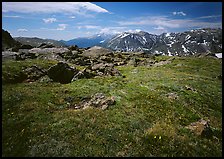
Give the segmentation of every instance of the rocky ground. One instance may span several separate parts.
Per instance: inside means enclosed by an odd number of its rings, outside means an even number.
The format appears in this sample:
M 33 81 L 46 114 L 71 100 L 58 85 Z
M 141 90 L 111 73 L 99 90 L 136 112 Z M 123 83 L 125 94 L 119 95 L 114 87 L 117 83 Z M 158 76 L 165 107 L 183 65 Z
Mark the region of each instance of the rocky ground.
M 3 128 L 3 156 L 74 156 L 177 156 L 221 156 L 222 148 L 222 113 L 221 109 L 222 105 L 221 86 L 222 77 L 221 68 L 222 61 L 211 54 L 195 55 L 195 57 L 159 56 L 141 53 L 128 53 L 114 52 L 100 47 L 82 48 L 75 46 L 67 47 L 56 47 L 45 43 L 36 48 L 25 46 L 16 50 L 10 49 L 2 52 L 3 63 L 2 68 L 3 96 L 3 118 L 2 122 Z

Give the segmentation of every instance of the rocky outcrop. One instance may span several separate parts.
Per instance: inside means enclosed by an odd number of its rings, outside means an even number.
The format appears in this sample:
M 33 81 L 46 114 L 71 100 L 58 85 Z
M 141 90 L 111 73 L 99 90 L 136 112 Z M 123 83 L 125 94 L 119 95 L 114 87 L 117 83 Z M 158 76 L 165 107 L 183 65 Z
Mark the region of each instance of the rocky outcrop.
M 97 58 L 101 56 L 110 54 L 113 52 L 110 50 L 102 47 L 96 46 L 90 48 L 89 49 L 84 51 L 82 55 L 82 56 L 92 58 Z
M 9 59 L 14 60 L 15 60 L 19 53 L 18 52 L 6 51 L 2 51 L 2 61 L 9 60 Z
M 51 48 L 56 47 L 52 44 L 49 44 L 44 43 L 40 44 L 37 48 L 43 48 L 41 49 L 46 48 Z
M 59 48 L 53 47 L 55 48 L 42 48 L 44 49 L 38 48 L 34 48 L 29 50 L 29 53 L 32 53 L 37 55 L 37 58 L 43 59 L 58 60 L 65 61 L 65 59 L 63 59 L 70 55 L 71 57 L 72 53 L 69 49 L 65 48 Z
M 13 47 L 17 47 L 21 45 L 21 43 L 20 43 L 12 38 L 12 37 L 9 32 L 6 31 L 2 29 L 2 51 L 6 51 L 8 49 Z M 14 51 L 13 49 L 12 51 Z
M 190 125 L 186 126 L 186 128 L 190 130 L 197 135 L 204 137 L 208 137 L 208 138 L 212 136 L 213 134 L 212 130 L 209 124 L 209 120 L 207 121 L 203 119 L 200 119 L 199 121 L 191 123 Z
M 65 84 L 70 83 L 75 74 L 78 73 L 78 70 L 71 68 L 67 63 L 59 62 L 59 63 L 49 68 L 47 72 L 48 76 L 55 82 L 59 82 L 63 84 Z
M 107 97 L 102 93 L 98 93 L 94 95 L 93 95 L 90 100 L 85 100 L 81 102 L 78 104 L 77 104 L 73 107 L 71 108 L 78 109 L 86 109 L 90 107 L 99 108 L 103 110 L 107 109 L 110 106 L 115 104 L 115 97 L 111 96 L 113 97 Z
M 32 82 L 37 80 L 41 78 L 42 76 L 46 75 L 46 71 L 42 69 L 35 65 L 34 65 L 30 67 L 25 69 L 25 70 L 22 71 L 26 74 L 27 77 L 26 80 L 28 82 Z

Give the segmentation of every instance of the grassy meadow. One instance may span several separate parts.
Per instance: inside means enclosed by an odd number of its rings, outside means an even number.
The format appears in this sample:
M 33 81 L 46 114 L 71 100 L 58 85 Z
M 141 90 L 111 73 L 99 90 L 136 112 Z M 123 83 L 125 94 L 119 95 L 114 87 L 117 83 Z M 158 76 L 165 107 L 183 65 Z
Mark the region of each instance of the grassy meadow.
M 222 157 L 222 81 L 216 77 L 222 74 L 222 60 L 209 57 L 175 57 L 172 63 L 156 67 L 136 66 L 115 66 L 125 77 L 117 76 L 109 76 L 97 77 L 89 79 L 79 79 L 68 84 L 63 84 L 52 82 L 38 81 L 29 83 L 5 84 L 2 85 L 2 157 L 17 156 L 44 156 L 48 157 L 63 156 L 75 157 L 82 156 L 104 156 L 149 157 L 153 156 L 160 157 L 178 157 L 182 156 L 193 157 L 208 157 L 212 156 L 217 157 Z M 71 106 L 80 102 L 84 99 L 90 97 L 97 93 L 103 93 L 108 96 L 114 96 L 117 103 L 104 110 L 94 108 L 90 108 L 83 110 L 72 109 Z M 34 64 L 42 68 L 48 68 L 58 62 L 54 61 L 33 60 L 28 60 L 22 61 L 4 61 L 2 64 L 2 79 L 8 72 L 12 73 Z M 184 127 L 200 119 L 210 120 L 210 125 L 214 133 L 213 138 L 204 138 L 196 135 Z M 157 61 L 171 58 L 167 56 L 156 56 Z

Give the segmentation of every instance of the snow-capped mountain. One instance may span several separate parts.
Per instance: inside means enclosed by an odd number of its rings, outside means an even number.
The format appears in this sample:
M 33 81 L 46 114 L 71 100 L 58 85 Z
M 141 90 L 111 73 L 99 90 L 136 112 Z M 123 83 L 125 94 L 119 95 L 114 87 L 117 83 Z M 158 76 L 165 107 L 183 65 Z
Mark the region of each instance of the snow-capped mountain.
M 126 32 L 122 33 L 114 37 L 108 41 L 103 44 L 105 46 L 109 48 L 114 50 L 131 51 L 135 51 L 148 50 L 150 47 L 151 49 L 156 42 L 157 38 L 157 36 L 155 35 L 153 35 L 146 32 L 141 31 L 139 32 L 134 33 Z
M 103 46 L 109 48 L 113 50 L 126 51 L 142 51 L 155 54 L 174 55 L 191 55 L 196 53 L 215 52 L 222 52 L 222 29 L 208 29 L 199 29 L 188 31 L 181 33 L 164 33 L 160 35 L 156 35 L 141 31 L 136 33 L 125 32 L 115 36 L 111 39 L 104 43 L 103 42 Z
M 111 38 L 114 35 L 108 34 L 97 34 L 92 36 L 87 37 L 83 37 L 77 38 L 70 40 L 66 41 L 62 41 L 67 45 L 69 46 L 73 45 L 77 45 L 79 47 L 84 47 L 82 48 L 95 46 L 98 45 L 102 45 L 100 44 L 106 41 L 106 40 Z

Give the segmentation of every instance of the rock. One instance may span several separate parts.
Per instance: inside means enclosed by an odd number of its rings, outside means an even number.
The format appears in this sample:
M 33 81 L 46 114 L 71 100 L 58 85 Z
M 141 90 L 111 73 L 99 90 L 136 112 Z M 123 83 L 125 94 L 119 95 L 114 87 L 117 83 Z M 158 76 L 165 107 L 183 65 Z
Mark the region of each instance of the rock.
M 75 74 L 78 73 L 78 70 L 71 68 L 67 63 L 59 62 L 59 63 L 49 68 L 48 72 L 48 76 L 55 82 L 59 82 L 63 84 L 65 84 L 70 83 Z
M 43 76 L 46 75 L 46 71 L 43 70 L 37 66 L 33 65 L 35 66 L 32 66 L 28 68 L 27 68 L 24 70 L 23 71 L 27 76 L 27 80 L 25 81 L 29 82 L 32 82 L 37 80 Z
M 15 60 L 16 58 L 19 53 L 18 52 L 4 51 L 2 53 L 2 59 L 3 61 L 6 60 L 10 59 Z
M 80 71 L 73 77 L 72 81 L 74 81 L 78 79 L 85 78 L 91 78 L 97 75 L 95 74 L 97 73 L 92 72 L 90 69 L 86 68 Z
M 222 80 L 222 75 L 218 75 L 216 78 L 220 80 Z
M 118 76 L 122 76 L 120 72 L 115 68 L 114 69 L 114 65 L 109 63 L 98 63 L 100 64 L 96 64 L 91 67 L 91 70 L 95 71 L 97 75 L 98 74 L 100 76 L 105 75 Z
M 187 85 L 185 85 L 185 89 L 188 90 L 190 90 L 194 92 L 197 91 L 195 89 Z
M 33 46 L 26 44 L 23 45 L 18 48 L 21 49 L 32 49 L 33 47 Z
M 110 57 L 103 55 L 105 56 L 100 56 L 100 58 L 99 59 L 108 63 L 112 63 L 113 61 L 114 60 Z
M 17 54 L 16 56 L 16 60 L 22 60 L 29 59 L 33 59 L 37 58 L 37 54 L 33 53 L 31 53 L 30 54 L 29 49 L 19 49 L 18 53 L 19 52 L 18 56 Z
M 84 51 L 82 55 L 82 56 L 92 58 L 97 58 L 103 55 L 107 55 L 112 54 L 112 51 L 108 49 L 102 47 L 96 46 L 90 48 L 89 49 Z
M 56 47 L 54 45 L 50 44 L 43 43 L 41 44 L 36 48 L 51 48 Z
M 178 98 L 178 95 L 175 93 L 169 93 L 167 94 L 168 98 L 173 100 Z
M 77 50 L 79 49 L 77 45 L 73 45 L 68 48 L 68 49 L 72 51 Z
M 148 58 L 146 58 L 137 65 L 142 66 L 153 66 L 151 65 L 155 64 L 155 60 Z
M 160 66 L 168 64 L 172 62 L 172 60 L 165 60 L 167 61 L 162 61 L 158 62 L 153 65 L 153 66 L 157 67 L 155 66 Z
M 209 120 L 207 121 L 203 119 L 200 119 L 199 121 L 191 123 L 191 124 L 185 127 L 188 129 L 189 129 L 197 135 L 204 137 L 211 137 L 213 134 L 212 130 L 209 125 L 210 120 L 209 122 Z
M 77 64 L 75 65 L 86 66 L 90 66 L 91 64 L 91 60 L 89 58 L 83 57 L 78 57 L 80 58 L 76 58 L 73 63 Z
M 39 57 L 37 58 L 44 59 L 57 60 L 64 61 L 64 59 L 63 59 L 65 56 L 72 55 L 72 53 L 69 49 L 65 48 L 61 47 L 63 48 L 59 48 L 53 47 L 55 48 L 42 48 L 44 49 L 38 48 L 34 48 L 29 50 L 29 53 L 33 53 L 37 55 Z
M 50 76 L 47 75 L 45 75 L 41 77 L 36 81 L 43 83 L 41 82 L 46 83 L 53 82 L 53 80 L 48 77 Z
M 72 57 L 75 58 L 79 57 L 78 53 L 79 55 L 79 52 L 77 50 L 73 50 L 72 53 Z
M 79 104 L 75 105 L 75 109 L 81 109 L 79 108 L 86 109 L 90 107 L 100 108 L 100 109 L 104 110 L 108 108 L 108 106 L 116 104 L 115 103 L 115 97 L 111 96 L 113 97 L 107 97 L 102 93 L 96 93 L 96 94 L 92 96 L 90 100 L 80 102 Z

